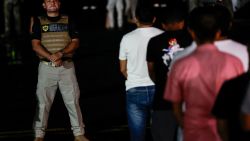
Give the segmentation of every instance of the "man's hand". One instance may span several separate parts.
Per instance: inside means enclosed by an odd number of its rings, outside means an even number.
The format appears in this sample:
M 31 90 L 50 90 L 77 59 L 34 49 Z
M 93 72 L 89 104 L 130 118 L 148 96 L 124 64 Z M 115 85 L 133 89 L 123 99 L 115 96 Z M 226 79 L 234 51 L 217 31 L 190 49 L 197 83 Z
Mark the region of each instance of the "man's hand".
M 63 53 L 59 51 L 60 52 L 53 53 L 55 54 L 50 55 L 49 59 L 51 62 L 55 62 L 59 60 L 63 57 Z
M 60 59 L 58 60 L 53 62 L 53 64 L 56 66 L 54 67 L 59 67 L 63 65 L 63 61 Z

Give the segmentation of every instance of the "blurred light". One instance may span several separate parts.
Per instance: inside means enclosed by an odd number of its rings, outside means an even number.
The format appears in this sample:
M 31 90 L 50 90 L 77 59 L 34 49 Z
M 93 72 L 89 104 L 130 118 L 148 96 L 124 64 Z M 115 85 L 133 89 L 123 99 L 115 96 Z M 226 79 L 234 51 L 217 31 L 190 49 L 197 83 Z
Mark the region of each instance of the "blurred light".
M 83 6 L 82 9 L 84 10 L 88 10 L 89 7 L 87 6 Z
M 155 3 L 154 6 L 155 8 L 156 6 L 156 8 L 160 6 L 159 3 Z
M 97 7 L 94 5 L 93 5 L 89 8 L 92 10 L 96 10 Z
M 163 8 L 167 7 L 167 5 L 168 4 L 164 3 L 162 4 L 161 5 L 162 9 Z

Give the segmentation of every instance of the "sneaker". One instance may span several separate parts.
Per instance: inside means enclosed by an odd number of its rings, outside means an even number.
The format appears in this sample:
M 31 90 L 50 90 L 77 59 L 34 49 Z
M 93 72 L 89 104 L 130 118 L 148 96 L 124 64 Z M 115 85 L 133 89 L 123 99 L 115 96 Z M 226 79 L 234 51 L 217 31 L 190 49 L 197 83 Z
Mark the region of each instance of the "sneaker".
M 36 141 L 43 141 L 45 139 L 38 137 L 37 137 L 33 140 Z
M 73 141 L 89 141 L 85 136 L 81 135 L 77 136 L 75 136 L 75 140 Z

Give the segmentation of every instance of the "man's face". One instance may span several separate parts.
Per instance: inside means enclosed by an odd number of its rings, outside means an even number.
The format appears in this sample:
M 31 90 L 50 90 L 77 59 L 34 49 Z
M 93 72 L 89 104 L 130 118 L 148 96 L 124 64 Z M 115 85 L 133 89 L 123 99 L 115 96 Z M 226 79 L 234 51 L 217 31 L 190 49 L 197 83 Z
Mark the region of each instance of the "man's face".
M 60 4 L 59 0 L 44 0 L 43 6 L 47 11 L 48 12 L 55 12 L 59 11 L 60 5 Z

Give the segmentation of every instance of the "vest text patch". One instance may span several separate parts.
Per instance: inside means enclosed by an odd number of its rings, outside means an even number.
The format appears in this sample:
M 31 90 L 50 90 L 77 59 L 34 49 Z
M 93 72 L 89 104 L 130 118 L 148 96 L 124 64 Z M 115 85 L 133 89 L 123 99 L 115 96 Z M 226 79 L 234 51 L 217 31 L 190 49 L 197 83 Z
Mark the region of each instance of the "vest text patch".
M 59 23 L 52 23 L 50 24 L 42 25 L 42 32 L 67 32 L 68 30 L 68 25 L 67 24 Z

